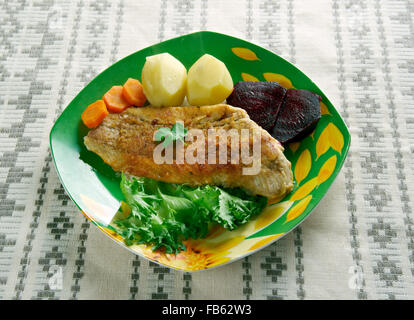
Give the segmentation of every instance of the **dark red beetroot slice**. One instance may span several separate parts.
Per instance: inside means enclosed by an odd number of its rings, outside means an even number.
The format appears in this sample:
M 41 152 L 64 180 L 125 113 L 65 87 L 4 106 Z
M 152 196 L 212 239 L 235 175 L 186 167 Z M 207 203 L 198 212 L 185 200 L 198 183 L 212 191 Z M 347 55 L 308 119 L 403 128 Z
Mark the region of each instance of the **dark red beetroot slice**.
M 285 100 L 281 107 L 271 135 L 281 143 L 284 144 L 302 139 L 314 129 L 321 116 L 320 109 L 320 97 L 317 95 L 307 90 L 299 90 L 291 89 L 286 92 Z
M 270 132 L 274 125 L 281 105 L 284 97 L 286 93 L 286 89 L 276 82 L 239 81 L 234 87 L 234 90 L 227 99 L 227 103 L 235 107 L 238 107 L 246 110 L 250 118 L 263 128 Z

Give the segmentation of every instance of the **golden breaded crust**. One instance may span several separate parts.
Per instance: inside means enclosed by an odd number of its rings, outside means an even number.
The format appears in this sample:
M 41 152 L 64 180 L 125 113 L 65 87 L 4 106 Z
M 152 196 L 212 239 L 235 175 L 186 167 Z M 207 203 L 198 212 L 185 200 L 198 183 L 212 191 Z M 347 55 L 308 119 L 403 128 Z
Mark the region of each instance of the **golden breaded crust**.
M 171 183 L 187 183 L 194 186 L 208 184 L 229 187 L 241 187 L 254 194 L 262 195 L 271 198 L 280 198 L 292 190 L 293 185 L 291 165 L 284 155 L 282 146 L 268 133 L 251 120 L 243 109 L 237 108 L 224 104 L 210 106 L 196 107 L 192 106 L 159 108 L 150 106 L 138 108 L 131 107 L 119 114 L 109 114 L 97 128 L 90 131 L 84 139 L 85 144 L 89 150 L 96 153 L 116 171 L 121 171 L 136 176 L 146 177 Z M 238 133 L 242 129 L 255 129 L 261 131 L 261 165 L 260 172 L 255 175 L 242 175 L 242 169 L 249 166 L 231 163 L 229 153 L 228 160 L 225 164 L 190 164 L 186 163 L 156 164 L 153 158 L 154 148 L 160 143 L 153 141 L 154 132 L 163 127 L 171 127 L 178 121 L 183 121 L 186 129 L 201 129 L 206 138 L 208 129 L 218 130 L 222 129 L 226 130 L 235 129 Z M 206 155 L 208 142 L 204 142 Z M 230 151 L 230 139 L 227 146 Z

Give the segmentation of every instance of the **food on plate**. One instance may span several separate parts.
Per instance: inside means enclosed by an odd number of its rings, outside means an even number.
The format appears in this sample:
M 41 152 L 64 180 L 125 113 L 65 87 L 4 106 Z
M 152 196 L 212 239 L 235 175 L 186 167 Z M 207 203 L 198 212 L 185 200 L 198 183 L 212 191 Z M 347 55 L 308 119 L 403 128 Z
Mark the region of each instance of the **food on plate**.
M 177 122 L 179 123 L 174 124 L 171 129 L 168 127 L 164 127 L 160 128 L 155 132 L 154 136 L 154 140 L 158 142 L 162 141 L 164 146 L 168 146 L 169 145 L 173 142 L 178 142 L 180 141 L 184 143 L 185 141 L 185 136 L 187 135 L 188 129 L 183 126 L 185 125 L 181 122 Z
M 231 94 L 233 87 L 233 83 L 232 78 L 227 68 L 223 62 L 209 54 L 205 54 L 197 60 L 191 67 L 188 72 L 187 87 L 187 99 L 190 105 L 197 105 L 197 106 L 218 104 L 222 102 Z
M 281 198 L 292 190 L 293 185 L 291 165 L 283 153 L 284 148 L 266 131 L 262 129 L 248 117 L 246 111 L 224 104 L 210 106 L 196 107 L 192 106 L 182 107 L 154 108 L 150 106 L 139 108 L 129 108 L 120 114 L 109 114 L 104 120 L 99 127 L 90 131 L 84 139 L 86 147 L 97 154 L 116 171 L 124 172 L 134 176 L 150 178 L 170 183 L 185 183 L 192 186 L 211 185 L 217 185 L 227 187 L 241 187 L 253 194 L 260 195 L 270 198 Z M 158 164 L 154 162 L 154 149 L 159 143 L 153 141 L 154 132 L 163 127 L 171 127 L 178 121 L 182 121 L 187 129 L 199 129 L 204 133 L 204 137 L 208 137 L 208 129 L 217 130 L 222 129 L 226 130 L 235 129 L 239 134 L 242 129 L 256 130 L 261 133 L 260 142 L 260 156 L 256 160 L 260 161 L 260 171 L 254 175 L 243 174 L 243 169 L 252 165 L 240 163 L 232 163 L 229 158 L 225 164 L 220 164 L 217 160 L 214 164 L 206 163 L 202 164 L 176 163 L 178 162 Z M 226 141 L 230 145 L 230 138 Z
M 87 107 L 81 118 L 90 131 L 84 140 L 87 149 L 97 154 L 116 171 L 122 174 L 121 189 L 125 199 L 111 224 L 112 228 L 125 239 L 126 244 L 153 244 L 153 250 L 162 248 L 168 253 L 177 253 L 185 248 L 183 241 L 189 238 L 205 238 L 214 223 L 232 231 L 265 209 L 269 199 L 273 202 L 280 200 L 293 189 L 293 176 L 290 163 L 283 154 L 283 144 L 300 139 L 313 130 L 321 116 L 319 96 L 307 90 L 286 89 L 275 81 L 240 81 L 234 87 L 230 73 L 223 62 L 207 53 L 199 58 L 187 72 L 183 64 L 170 54 L 162 53 L 147 57 L 142 70 L 142 85 L 138 80 L 130 78 L 121 86 L 114 86 L 99 100 Z M 237 160 L 233 161 L 234 145 L 239 146 Z M 185 95 L 191 106 L 182 107 Z M 251 161 L 243 162 L 243 152 Z M 255 146 L 259 146 L 259 153 L 255 154 Z M 151 105 L 143 107 L 147 99 Z M 141 108 L 128 108 L 134 105 Z
M 321 98 L 316 94 L 306 90 L 291 89 L 287 90 L 278 83 L 274 81 L 265 82 L 257 81 L 241 81 L 236 84 L 232 93 L 227 99 L 227 103 L 235 107 L 239 107 L 246 110 L 251 119 L 257 123 L 263 128 L 272 134 L 273 137 L 283 144 L 302 139 L 304 137 L 314 129 L 321 116 L 320 109 L 320 102 Z
M 314 129 L 321 116 L 320 103 L 321 98 L 318 95 L 307 90 L 299 90 L 292 89 L 288 90 L 283 104 L 280 109 L 275 125 L 272 132 L 272 136 L 280 142 L 284 144 L 302 139 Z
M 97 100 L 97 101 L 89 105 L 84 111 L 81 116 L 81 118 L 84 124 L 89 128 L 94 128 L 98 126 L 109 113 L 105 104 L 103 100 Z
M 148 56 L 142 70 L 141 76 L 144 93 L 149 102 L 154 106 L 159 107 L 169 107 L 178 106 L 182 104 L 186 94 L 187 74 L 187 70 L 181 62 L 168 53 L 163 53 L 151 56 Z
M 87 107 L 81 117 L 85 125 L 89 128 L 96 128 L 110 112 L 119 113 L 123 111 L 127 108 L 133 105 L 137 106 L 141 106 L 145 104 L 146 98 L 143 92 L 142 87 L 139 81 L 135 79 L 129 78 L 123 86 L 114 86 L 104 94 L 102 100 L 98 100 Z
M 147 178 L 126 177 L 122 174 L 121 189 L 129 206 L 122 205 L 122 210 L 113 221 L 112 226 L 125 240 L 127 245 L 138 244 L 153 244 L 153 250 L 163 247 L 166 253 L 177 253 L 186 248 L 182 241 L 191 238 L 195 239 L 206 237 L 213 222 L 227 229 L 232 230 L 245 223 L 253 216 L 261 212 L 267 203 L 267 198 L 260 196 L 252 196 L 240 189 L 225 189 L 210 185 L 192 187 L 188 185 L 179 185 L 162 182 Z
M 131 105 L 135 106 L 139 106 L 139 107 L 144 105 L 146 101 L 146 97 L 143 91 L 143 88 L 141 83 L 136 79 L 130 78 L 124 83 L 123 87 L 122 94 L 125 100 Z
M 264 129 L 270 132 L 274 125 L 281 105 L 287 90 L 278 83 L 276 82 L 254 81 L 241 81 L 236 83 L 233 91 L 227 99 L 227 103 L 235 107 L 238 107 L 246 110 L 250 118 L 258 124 Z
M 124 87 L 120 86 L 114 86 L 109 90 L 107 91 L 103 97 L 103 99 L 106 105 L 107 109 L 111 112 L 119 113 L 123 111 L 127 108 L 131 106 L 131 105 L 124 97 L 122 93 Z

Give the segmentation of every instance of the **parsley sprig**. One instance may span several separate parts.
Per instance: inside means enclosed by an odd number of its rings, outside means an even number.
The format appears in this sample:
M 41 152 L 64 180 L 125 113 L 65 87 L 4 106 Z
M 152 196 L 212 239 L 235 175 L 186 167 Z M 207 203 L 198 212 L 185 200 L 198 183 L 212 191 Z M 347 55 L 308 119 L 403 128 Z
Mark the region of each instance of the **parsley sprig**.
M 188 131 L 184 126 L 184 122 L 176 122 L 171 129 L 167 127 L 162 127 L 158 129 L 155 133 L 154 137 L 157 142 L 163 141 L 163 145 L 166 147 L 175 141 L 180 141 L 184 142 L 184 139 Z

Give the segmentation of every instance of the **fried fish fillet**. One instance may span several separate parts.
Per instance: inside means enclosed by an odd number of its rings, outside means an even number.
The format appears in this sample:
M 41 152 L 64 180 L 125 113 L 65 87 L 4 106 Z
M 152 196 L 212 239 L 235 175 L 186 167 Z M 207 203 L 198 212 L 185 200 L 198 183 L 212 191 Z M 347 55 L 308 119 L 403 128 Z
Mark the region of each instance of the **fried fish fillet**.
M 84 139 L 86 147 L 97 154 L 116 171 L 121 171 L 128 174 L 140 177 L 146 177 L 170 183 L 187 184 L 194 186 L 210 184 L 226 187 L 240 187 L 253 194 L 265 196 L 271 199 L 279 199 L 291 191 L 293 187 L 291 165 L 284 155 L 282 145 L 267 132 L 250 119 L 245 110 L 224 104 L 198 107 L 193 106 L 160 108 L 154 107 L 129 108 L 120 114 L 109 114 L 98 127 L 90 131 Z M 178 121 L 183 121 L 186 129 L 198 129 L 205 134 L 206 140 L 204 144 L 206 154 L 208 150 L 208 130 L 230 130 L 234 129 L 241 133 L 242 129 L 257 130 L 260 134 L 260 168 L 257 174 L 247 175 L 243 173 L 243 169 L 249 166 L 242 163 L 233 163 L 230 158 L 224 163 L 217 161 L 213 164 L 206 163 L 176 163 L 180 161 L 158 164 L 154 161 L 154 150 L 159 143 L 154 141 L 154 132 L 163 127 L 171 128 Z M 231 142 L 229 137 L 228 142 L 229 151 Z M 253 139 L 250 135 L 250 145 Z

